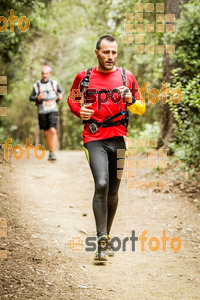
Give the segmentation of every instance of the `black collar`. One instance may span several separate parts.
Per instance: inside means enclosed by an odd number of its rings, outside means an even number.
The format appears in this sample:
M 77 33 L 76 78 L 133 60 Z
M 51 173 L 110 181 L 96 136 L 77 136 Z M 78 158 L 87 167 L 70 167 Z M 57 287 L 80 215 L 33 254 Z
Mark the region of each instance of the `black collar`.
M 39 81 L 44 84 L 47 84 L 49 81 L 50 80 L 46 81 L 42 81 L 44 80 L 42 79 Z

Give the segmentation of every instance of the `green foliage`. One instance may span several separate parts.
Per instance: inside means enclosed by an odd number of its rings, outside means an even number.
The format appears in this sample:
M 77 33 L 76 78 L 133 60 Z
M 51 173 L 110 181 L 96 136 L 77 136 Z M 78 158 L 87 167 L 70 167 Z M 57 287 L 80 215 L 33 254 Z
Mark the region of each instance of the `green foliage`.
M 142 128 L 131 128 L 129 133 L 128 137 L 133 138 L 135 138 L 140 139 L 138 138 L 145 139 L 156 139 L 158 138 L 159 128 L 159 123 L 157 122 L 155 122 L 152 124 L 147 123 L 143 124 Z
M 176 22 L 176 31 L 173 35 L 172 41 L 175 46 L 176 50 L 175 54 L 172 56 L 174 61 L 178 67 L 177 71 L 179 74 L 180 79 L 183 84 L 187 84 L 188 79 L 190 79 L 199 72 L 200 68 L 200 17 L 199 19 L 200 13 L 200 9 L 199 0 L 193 0 L 186 4 L 185 4 L 180 17 Z
M 0 32 L 0 54 L 1 52 L 0 61 L 0 76 L 6 75 L 8 79 L 8 95 L 1 97 L 0 106 L 6 106 L 8 109 L 8 117 L 0 117 L 0 142 L 9 137 L 13 137 L 19 140 L 23 139 L 27 137 L 27 132 L 32 130 L 29 122 L 33 120 L 23 117 L 27 115 L 26 108 L 24 111 L 25 103 L 23 100 L 27 100 L 29 96 L 29 92 L 27 89 L 27 85 L 31 81 L 24 75 L 26 71 L 26 61 L 25 57 L 27 54 L 27 45 L 29 40 L 34 36 L 35 32 L 38 28 L 38 21 L 49 0 L 45 1 L 23 0 L 18 1 L 12 0 L 2 0 L 1 2 L 0 15 L 5 17 L 8 21 L 10 14 L 10 10 L 14 9 L 14 14 L 18 19 L 22 16 L 26 16 L 30 22 L 30 28 L 25 32 L 21 32 L 18 28 L 16 20 L 14 23 L 14 32 L 10 32 L 10 22 L 8 22 L 8 27 L 4 32 Z M 20 122 L 21 127 L 24 122 L 25 127 L 21 131 L 17 132 L 20 126 L 17 126 Z M 12 128 L 18 129 L 13 131 Z
M 177 104 L 170 102 L 170 109 L 173 114 L 175 120 L 174 129 L 174 139 L 170 146 L 171 146 L 177 158 L 182 161 L 182 167 L 187 169 L 191 174 L 195 172 L 195 170 L 199 169 L 200 159 L 200 141 L 199 137 L 200 129 L 200 122 L 199 118 L 200 108 L 200 74 L 198 74 L 200 69 L 200 18 L 199 20 L 200 10 L 199 1 L 193 0 L 186 4 L 185 4 L 180 17 L 176 23 L 176 32 L 173 36 L 173 43 L 175 44 L 176 50 L 175 54 L 172 56 L 173 60 L 178 67 L 172 71 L 172 82 L 173 87 L 178 89 L 181 91 L 182 97 L 181 102 Z
M 186 162 L 186 164 L 194 167 L 199 169 L 200 159 L 200 121 L 199 117 L 200 111 L 200 73 L 191 80 L 184 86 L 181 82 L 174 69 L 174 85 L 176 81 L 176 87 L 181 91 L 182 97 L 181 101 L 178 105 L 171 102 L 169 104 L 175 120 L 174 129 L 174 140 L 171 146 L 174 151 L 176 156 L 180 159 Z
M 1 75 L 5 74 L 6 75 L 11 77 L 10 67 L 11 66 L 7 64 L 10 63 L 15 55 L 20 56 L 23 52 L 22 42 L 26 39 L 31 36 L 30 29 L 37 29 L 38 25 L 37 21 L 39 20 L 42 10 L 46 7 L 44 1 L 24 0 L 19 1 L 11 0 L 1 0 L 1 6 L 0 11 L 2 16 L 3 16 L 8 20 L 10 13 L 11 8 L 14 10 L 14 14 L 18 19 L 22 16 L 26 16 L 30 22 L 30 26 L 26 33 L 20 31 L 17 26 L 17 21 L 14 22 L 14 32 L 10 32 L 10 22 L 8 22 L 8 26 L 6 30 L 0 33 L 1 37 L 0 43 L 1 61 Z M 46 1 L 47 4 L 50 0 Z

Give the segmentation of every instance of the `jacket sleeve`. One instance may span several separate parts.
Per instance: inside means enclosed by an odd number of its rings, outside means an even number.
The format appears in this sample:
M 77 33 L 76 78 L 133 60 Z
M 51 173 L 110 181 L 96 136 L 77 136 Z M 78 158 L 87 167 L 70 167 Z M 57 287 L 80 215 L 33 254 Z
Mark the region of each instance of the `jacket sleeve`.
M 79 73 L 78 74 L 75 78 L 70 92 L 68 98 L 68 104 L 73 114 L 80 118 L 79 113 L 81 106 L 81 102 L 82 94 L 80 92 L 80 82 L 83 78 L 85 75 L 85 71 L 83 71 Z
M 134 104 L 128 105 L 128 110 L 135 114 L 142 115 L 143 115 L 146 109 L 146 104 L 144 100 L 140 91 L 139 85 L 138 84 L 134 76 L 131 72 L 129 72 L 130 76 L 128 77 L 130 78 L 129 85 L 130 83 L 131 87 L 129 87 L 131 91 L 132 95 L 136 100 L 136 102 Z
M 63 90 L 60 86 L 61 85 L 57 84 L 57 92 L 61 93 L 62 97 L 64 95 L 64 91 Z
M 37 102 L 37 94 L 34 87 L 33 88 L 33 89 L 29 98 L 30 102 L 31 101 Z

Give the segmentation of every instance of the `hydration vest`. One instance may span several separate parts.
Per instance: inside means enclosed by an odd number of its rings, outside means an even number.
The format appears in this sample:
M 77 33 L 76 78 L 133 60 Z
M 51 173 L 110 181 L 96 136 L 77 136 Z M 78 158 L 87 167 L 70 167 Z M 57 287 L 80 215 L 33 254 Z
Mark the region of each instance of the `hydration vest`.
M 116 103 L 120 109 L 120 112 L 119 112 L 114 115 L 107 118 L 102 122 L 98 122 L 92 119 L 87 120 L 83 121 L 83 124 L 90 124 L 89 127 L 91 132 L 93 133 L 97 131 L 99 127 L 110 127 L 122 125 L 126 127 L 126 130 L 128 126 L 129 116 L 129 115 L 127 107 L 127 103 L 125 106 L 125 111 L 120 107 L 117 101 L 113 95 L 113 98 Z M 108 92 L 113 92 L 118 89 L 108 90 L 110 91 L 104 91 L 88 92 L 89 82 L 90 76 L 93 68 L 90 68 L 86 70 L 86 75 L 81 81 L 79 86 L 80 90 L 80 92 L 84 91 L 84 93 L 86 100 L 88 96 L 92 94 L 98 94 Z M 126 86 L 126 82 L 125 69 L 121 68 L 120 67 L 122 77 L 123 85 Z M 113 120 L 120 116 L 123 115 L 122 119 L 118 121 Z
M 41 114 L 43 114 L 56 111 L 58 110 L 56 101 L 57 99 L 57 93 L 53 80 L 48 81 L 50 82 L 45 83 L 45 84 L 48 88 L 48 90 L 42 90 L 42 85 L 44 85 L 44 83 L 37 81 L 36 84 L 38 92 L 37 95 L 38 95 L 41 93 L 46 93 L 48 98 L 41 101 L 36 101 L 36 105 L 38 106 L 39 112 Z

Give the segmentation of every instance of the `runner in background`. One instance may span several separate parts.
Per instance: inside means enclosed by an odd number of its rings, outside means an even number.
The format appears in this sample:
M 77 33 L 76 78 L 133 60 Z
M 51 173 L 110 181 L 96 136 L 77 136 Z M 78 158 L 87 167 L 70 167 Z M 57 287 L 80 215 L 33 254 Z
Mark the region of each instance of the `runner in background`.
M 42 79 L 38 81 L 33 85 L 33 89 L 30 97 L 30 101 L 35 101 L 38 108 L 38 115 L 40 130 L 44 130 L 44 135 L 47 146 L 49 150 L 49 155 L 48 160 L 52 161 L 56 160 L 55 152 L 56 148 L 57 140 L 57 131 L 58 107 L 57 103 L 63 99 L 63 91 L 58 84 L 56 80 L 50 79 L 52 69 L 47 65 L 42 67 Z

